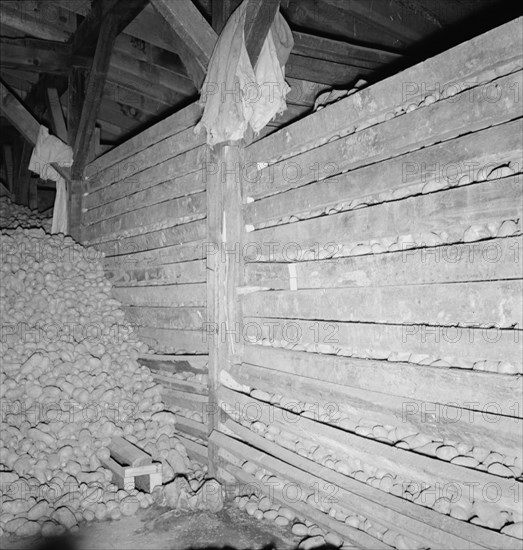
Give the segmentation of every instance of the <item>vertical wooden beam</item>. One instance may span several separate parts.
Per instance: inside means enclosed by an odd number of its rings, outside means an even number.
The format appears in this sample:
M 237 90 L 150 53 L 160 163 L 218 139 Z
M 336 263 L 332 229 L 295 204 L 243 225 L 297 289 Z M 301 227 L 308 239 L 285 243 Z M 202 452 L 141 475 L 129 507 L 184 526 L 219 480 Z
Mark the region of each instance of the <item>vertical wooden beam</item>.
M 47 89 L 46 97 L 48 110 L 51 116 L 53 131 L 55 135 L 65 143 L 68 143 L 68 134 L 60 100 L 56 87 Z
M 244 34 L 247 52 L 251 61 L 252 66 L 255 66 L 270 28 L 280 7 L 280 0 L 250 0 L 247 9 Z
M 221 33 L 227 21 L 236 8 L 241 4 L 242 0 L 212 0 L 212 26 L 218 35 Z
M 85 97 L 74 143 L 74 161 L 72 173 L 74 179 L 80 179 L 88 156 L 89 148 L 92 138 L 102 99 L 104 87 L 114 43 L 116 39 L 118 27 L 117 15 L 109 13 L 103 20 L 97 42 L 93 61 L 87 84 Z
M 75 142 L 83 105 L 85 93 L 85 70 L 74 68 L 69 72 L 68 91 L 67 124 L 68 134 L 67 143 L 73 146 Z
M 209 161 L 204 172 L 207 176 L 207 228 L 208 232 L 207 255 L 207 326 L 202 335 L 208 338 L 209 348 L 209 398 L 210 410 L 209 427 L 210 433 L 218 427 L 219 417 L 216 393 L 219 386 L 220 371 L 228 369 L 229 365 L 241 362 L 243 344 L 241 329 L 241 321 L 237 291 L 239 285 L 243 262 L 241 238 L 243 225 L 242 220 L 241 180 L 243 170 L 244 146 L 238 142 L 230 144 L 220 145 L 209 151 Z M 209 446 L 209 466 L 211 475 L 215 475 L 218 462 L 217 449 L 210 441 Z
M 3 154 L 6 172 L 6 181 L 8 189 L 12 194 L 14 186 L 14 177 L 13 150 L 12 146 L 8 144 L 4 144 L 3 149 Z

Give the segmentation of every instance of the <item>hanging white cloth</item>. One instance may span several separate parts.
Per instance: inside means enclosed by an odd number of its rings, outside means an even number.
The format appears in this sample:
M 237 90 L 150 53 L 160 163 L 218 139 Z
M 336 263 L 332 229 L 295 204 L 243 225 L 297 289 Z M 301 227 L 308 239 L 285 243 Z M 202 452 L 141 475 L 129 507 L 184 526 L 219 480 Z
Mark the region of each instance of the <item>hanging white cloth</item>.
M 284 67 L 294 44 L 291 30 L 281 14 L 277 13 L 262 47 L 256 66 L 252 67 L 245 43 L 244 31 L 248 0 L 244 1 L 229 19 L 220 36 L 213 52 L 206 77 L 202 87 L 200 104 L 204 106 L 204 112 L 201 120 L 195 128 L 197 134 L 203 126 L 207 129 L 207 143 L 212 146 L 221 142 L 242 139 L 249 125 L 257 134 L 277 114 L 282 113 L 286 108 L 286 95 L 291 89 L 285 81 Z
M 29 164 L 29 169 L 38 174 L 45 180 L 51 180 L 56 182 L 56 193 L 53 213 L 52 228 L 51 233 L 59 233 L 68 234 L 68 194 L 65 180 L 50 163 L 54 163 L 62 167 L 70 167 L 73 162 L 73 153 L 72 148 L 55 136 L 49 135 L 49 131 L 45 126 L 41 125 L 36 143 Z

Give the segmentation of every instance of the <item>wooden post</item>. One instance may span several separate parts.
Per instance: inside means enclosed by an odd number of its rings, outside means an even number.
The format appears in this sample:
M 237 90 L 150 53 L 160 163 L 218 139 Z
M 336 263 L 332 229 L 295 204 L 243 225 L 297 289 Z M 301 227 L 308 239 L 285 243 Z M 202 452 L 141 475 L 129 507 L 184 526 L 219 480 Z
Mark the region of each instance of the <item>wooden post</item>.
M 220 145 L 209 151 L 209 161 L 203 171 L 203 175 L 207 180 L 207 218 L 208 240 L 206 244 L 207 254 L 207 324 L 202 331 L 202 337 L 208 339 L 209 347 L 209 433 L 217 429 L 219 418 L 216 395 L 219 385 L 220 372 L 228 369 L 229 365 L 240 362 L 243 344 L 240 326 L 240 317 L 237 289 L 242 271 L 242 247 L 241 243 L 242 225 L 241 179 L 243 171 L 244 143 L 234 143 Z M 217 448 L 210 442 L 209 447 L 209 467 L 212 475 L 216 475 L 217 465 Z

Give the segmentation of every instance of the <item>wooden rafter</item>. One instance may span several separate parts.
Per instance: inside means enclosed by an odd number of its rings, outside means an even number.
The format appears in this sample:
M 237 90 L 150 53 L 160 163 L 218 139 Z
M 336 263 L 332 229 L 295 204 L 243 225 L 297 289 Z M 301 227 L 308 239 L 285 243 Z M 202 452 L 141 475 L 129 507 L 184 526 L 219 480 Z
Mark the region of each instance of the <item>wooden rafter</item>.
M 70 46 L 61 42 L 38 39 L 15 39 L 2 37 L 0 40 L 0 66 L 8 68 L 18 68 L 22 67 L 27 71 L 32 71 L 49 73 L 66 74 L 71 67 L 79 67 L 88 68 L 90 63 L 88 58 L 73 55 Z
M 74 157 L 73 172 L 73 178 L 80 179 L 89 153 L 89 147 L 91 143 L 97 118 L 99 113 L 106 78 L 109 67 L 110 59 L 117 32 L 117 20 L 115 15 L 109 14 L 104 19 L 100 27 L 93 61 L 86 87 L 86 91 L 79 122 L 76 132 L 73 150 Z
M 202 82 L 215 45 L 218 37 L 216 33 L 201 14 L 191 0 L 152 0 L 153 6 L 165 20 L 178 38 L 176 46 L 179 54 L 195 84 L 199 89 Z

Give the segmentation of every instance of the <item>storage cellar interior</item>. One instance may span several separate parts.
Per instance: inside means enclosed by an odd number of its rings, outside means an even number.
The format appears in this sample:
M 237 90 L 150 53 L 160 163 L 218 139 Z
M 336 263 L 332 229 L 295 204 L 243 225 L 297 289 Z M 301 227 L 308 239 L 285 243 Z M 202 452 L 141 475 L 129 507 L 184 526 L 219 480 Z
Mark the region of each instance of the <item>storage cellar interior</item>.
M 456 549 L 521 549 L 523 544 L 522 123 L 523 20 L 518 3 L 499 0 L 22 0 L 0 2 L 0 103 L 1 351 L 0 540 L 2 548 L 231 548 Z

